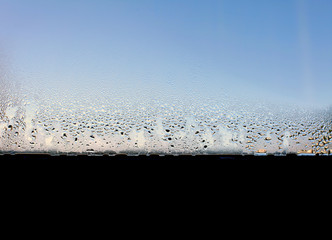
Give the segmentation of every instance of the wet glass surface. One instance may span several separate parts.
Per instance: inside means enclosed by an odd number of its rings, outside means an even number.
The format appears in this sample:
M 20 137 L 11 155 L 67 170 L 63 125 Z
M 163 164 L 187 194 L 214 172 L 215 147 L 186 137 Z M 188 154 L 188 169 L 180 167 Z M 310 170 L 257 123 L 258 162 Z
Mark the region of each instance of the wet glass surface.
M 243 103 L 233 100 L 226 96 L 210 99 L 183 97 L 179 100 L 160 96 L 152 100 L 149 96 L 124 96 L 120 93 L 104 90 L 99 90 L 94 94 L 89 90 L 84 91 L 50 92 L 36 93 L 25 90 L 23 95 L 14 95 L 10 90 L 3 98 L 1 104 L 1 123 L 0 127 L 1 151 L 6 152 L 36 152 L 59 153 L 96 153 L 116 154 L 120 153 L 133 154 L 190 154 L 194 155 L 205 154 L 285 154 L 289 153 L 310 154 L 318 153 L 328 154 L 332 146 L 332 126 L 331 120 L 332 114 L 330 108 L 321 110 L 301 108 L 297 106 L 284 106 L 247 101 Z
M 332 50 L 321 36 L 332 40 L 332 31 L 312 27 L 332 17 L 325 9 L 332 9 L 332 5 L 325 0 L 316 5 L 313 1 L 304 1 L 305 5 L 296 1 L 280 4 L 273 0 L 271 5 L 258 1 L 252 1 L 264 12 L 240 9 L 247 4 L 243 0 L 234 5 L 229 1 L 185 1 L 166 3 L 143 1 L 140 5 L 135 1 L 85 1 L 51 2 L 31 1 L 31 6 L 25 1 L 1 1 L 0 34 L 2 40 L 0 46 L 0 153 L 98 154 L 159 155 L 242 155 L 284 155 L 292 153 L 303 155 L 332 155 L 332 120 L 331 73 L 327 63 L 332 59 Z M 307 27 L 298 25 L 299 31 L 298 53 L 292 55 L 292 32 L 283 32 L 287 22 L 265 27 L 270 33 L 255 32 L 255 21 L 248 23 L 248 31 L 243 28 L 244 20 L 257 18 L 260 25 L 265 18 L 272 23 L 280 21 L 268 19 L 268 8 L 285 7 L 287 17 L 295 16 L 307 23 Z M 310 60 L 320 58 L 320 67 Z M 302 39 L 311 35 L 312 44 Z M 235 10 L 233 15 L 225 16 L 229 9 Z M 327 19 L 313 19 L 319 13 Z M 243 34 L 245 41 L 240 41 L 241 34 L 235 37 L 236 32 Z M 243 17 L 240 23 L 233 16 Z M 310 46 L 313 53 L 314 57 L 309 57 Z M 261 40 L 257 46 L 254 42 L 256 38 Z M 284 36 L 274 36 L 282 32 Z M 315 69 L 320 73 L 313 75 Z M 324 51 L 316 43 L 321 44 Z

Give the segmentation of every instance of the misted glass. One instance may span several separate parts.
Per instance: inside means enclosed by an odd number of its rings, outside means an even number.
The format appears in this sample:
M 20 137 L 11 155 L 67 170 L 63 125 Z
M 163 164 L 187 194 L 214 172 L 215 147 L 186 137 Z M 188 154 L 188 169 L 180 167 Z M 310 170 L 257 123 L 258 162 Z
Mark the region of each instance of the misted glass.
M 117 154 L 122 153 L 130 155 L 169 154 L 173 155 L 232 154 L 283 155 L 291 153 L 302 154 L 331 154 L 332 148 L 332 19 L 332 0 L 250 0 L 48 0 L 0 0 L 0 153 L 100 154 Z

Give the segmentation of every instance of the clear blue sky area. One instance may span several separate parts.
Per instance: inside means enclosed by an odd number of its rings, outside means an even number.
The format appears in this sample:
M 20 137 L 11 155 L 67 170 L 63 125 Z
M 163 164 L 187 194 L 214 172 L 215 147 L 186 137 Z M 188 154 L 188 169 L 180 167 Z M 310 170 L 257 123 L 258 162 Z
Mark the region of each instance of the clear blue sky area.
M 236 94 L 247 91 L 255 93 L 263 93 L 277 98 L 321 105 L 332 104 L 332 0 L 158 0 L 0 0 L 0 48 L 6 48 L 14 68 L 20 69 L 23 74 L 39 75 L 45 82 L 89 85 L 93 82 L 108 84 L 150 84 L 157 87 L 169 84 L 175 88 L 186 90 L 189 86 L 205 93 L 217 89 L 225 89 Z

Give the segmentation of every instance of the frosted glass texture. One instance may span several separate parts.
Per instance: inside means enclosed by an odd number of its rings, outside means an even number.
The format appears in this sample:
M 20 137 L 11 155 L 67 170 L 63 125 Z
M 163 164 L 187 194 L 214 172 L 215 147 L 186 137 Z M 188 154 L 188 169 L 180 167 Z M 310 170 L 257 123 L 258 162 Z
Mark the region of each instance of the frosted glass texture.
M 328 26 L 332 19 L 332 1 L 276 1 L 245 0 L 173 1 L 76 1 L 0 0 L 0 153 L 100 154 L 158 155 L 245 154 L 264 155 L 268 154 L 283 155 L 292 153 L 305 155 L 332 154 L 332 67 L 332 29 Z

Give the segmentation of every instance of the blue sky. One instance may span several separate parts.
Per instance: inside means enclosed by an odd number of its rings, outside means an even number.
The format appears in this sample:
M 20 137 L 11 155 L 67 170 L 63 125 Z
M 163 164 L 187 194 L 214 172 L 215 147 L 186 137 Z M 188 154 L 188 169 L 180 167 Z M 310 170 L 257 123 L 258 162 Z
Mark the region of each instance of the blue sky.
M 38 79 L 47 85 L 69 84 L 82 86 L 101 85 L 108 87 L 121 86 L 127 88 L 147 85 L 158 88 L 181 92 L 191 91 L 207 95 L 211 92 L 228 91 L 235 95 L 241 95 L 247 92 L 268 98 L 283 99 L 300 103 L 313 103 L 319 105 L 327 105 L 332 104 L 332 9 L 332 0 L 166 0 L 4 0 L 0 0 L 0 51 L 6 52 L 13 68 L 17 70 L 17 74 L 31 80 Z

